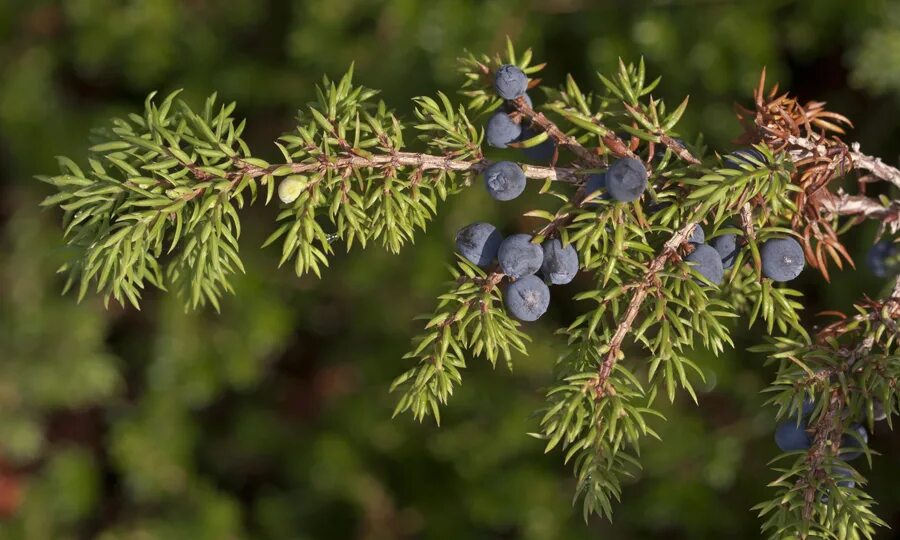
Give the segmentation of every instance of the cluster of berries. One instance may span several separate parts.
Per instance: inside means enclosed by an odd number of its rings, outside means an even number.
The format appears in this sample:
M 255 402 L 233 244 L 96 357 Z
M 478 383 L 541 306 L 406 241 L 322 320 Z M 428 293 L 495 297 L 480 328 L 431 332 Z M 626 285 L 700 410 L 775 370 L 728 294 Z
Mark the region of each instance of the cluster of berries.
M 505 148 L 512 143 L 526 141 L 538 135 L 539 131 L 517 122 L 509 115 L 514 109 L 508 105 L 501 110 L 495 113 L 489 120 L 486 127 L 486 137 L 489 145 L 498 148 Z M 507 64 L 500 67 L 495 73 L 495 90 L 500 97 L 506 100 L 514 100 L 522 96 L 529 107 L 534 106 L 530 97 L 526 92 L 528 87 L 528 79 L 525 73 L 516 66 Z M 551 161 L 556 151 L 556 142 L 549 138 L 533 146 L 523 147 L 522 151 L 528 159 L 539 162 L 546 163 Z
M 705 243 L 705 233 L 698 225 L 688 241 L 693 249 L 684 259 L 691 264 L 695 270 L 712 283 L 721 284 L 725 271 L 733 267 L 742 248 L 746 243 L 743 239 L 731 233 L 718 236 Z M 788 282 L 799 276 L 805 266 L 805 257 L 803 249 L 799 242 L 791 237 L 775 237 L 767 240 L 760 246 L 760 254 L 763 275 L 777 282 Z M 766 163 L 766 156 L 754 147 L 735 151 L 723 158 L 726 168 L 741 169 L 745 165 L 755 166 Z
M 545 312 L 549 303 L 549 290 L 546 283 L 557 284 L 570 282 L 578 270 L 578 256 L 572 246 L 563 246 L 559 240 L 550 239 L 541 246 L 533 243 L 530 235 L 516 234 L 504 239 L 494 226 L 486 223 L 475 223 L 458 232 L 457 249 L 466 259 L 485 268 L 497 258 L 503 272 L 513 280 L 507 293 L 506 302 L 509 311 L 520 320 L 536 320 Z M 601 199 L 623 203 L 638 200 L 647 188 L 649 174 L 643 162 L 633 158 L 624 158 L 614 161 L 606 171 L 589 176 L 583 186 L 585 205 Z M 735 234 L 719 235 L 706 244 L 704 230 L 697 225 L 689 240 L 690 250 L 685 260 L 710 283 L 721 284 L 726 270 L 734 266 L 744 242 Z M 795 239 L 788 237 L 769 238 L 760 248 L 763 274 L 777 282 L 793 281 L 802 271 L 805 264 L 803 249 Z M 498 201 L 513 200 L 524 192 L 527 182 L 525 172 L 519 164 L 511 161 L 498 161 L 483 170 L 484 184 L 489 194 Z M 523 129 L 520 119 L 511 114 L 513 110 L 508 104 L 489 119 L 486 128 L 487 143 L 494 147 L 503 149 L 515 142 L 534 135 L 530 127 Z M 531 101 L 527 94 L 528 78 L 521 69 L 513 65 L 503 65 L 495 72 L 495 90 L 500 97 L 508 101 L 523 98 L 530 107 Z M 739 150 L 725 157 L 725 166 L 736 169 L 765 162 L 765 155 L 755 148 Z M 556 150 L 551 140 L 550 145 L 539 152 L 552 157 Z M 540 270 L 544 279 L 536 276 Z
M 502 273 L 511 279 L 504 298 L 505 305 L 511 315 L 522 321 L 535 321 L 546 312 L 550 301 L 549 284 L 556 285 L 570 283 L 579 270 L 578 254 L 572 245 L 563 245 L 559 239 L 549 239 L 540 244 L 533 243 L 533 237 L 527 234 L 514 234 L 505 238 L 496 227 L 488 223 L 479 222 L 469 225 L 458 231 L 456 238 L 457 251 L 469 261 L 483 268 L 491 266 L 496 260 Z M 509 161 L 498 161 L 483 170 L 484 183 L 489 194 L 498 201 L 507 201 L 517 198 L 526 188 L 526 176 L 520 164 Z M 506 148 L 510 143 L 534 136 L 530 130 L 523 130 L 520 123 L 510 116 L 511 111 L 508 107 L 491 117 L 486 128 L 488 144 L 498 148 Z M 495 72 L 495 88 L 499 96 L 506 100 L 513 100 L 524 96 L 526 103 L 531 106 L 530 98 L 526 94 L 529 79 L 519 67 L 504 64 Z M 533 158 L 549 160 L 555 151 L 554 144 L 548 140 L 549 144 L 539 145 L 531 149 Z
M 456 244 L 458 252 L 469 261 L 483 268 L 490 266 L 496 259 L 502 272 L 513 280 L 506 290 L 505 303 L 510 314 L 522 321 L 535 321 L 545 313 L 549 305 L 550 295 L 548 284 L 556 285 L 570 283 L 580 269 L 577 252 L 572 245 L 563 246 L 559 239 L 548 239 L 541 245 L 533 243 L 533 237 L 527 234 L 514 234 L 505 238 L 492 224 L 480 222 L 466 226 L 457 233 Z
M 712 283 L 721 284 L 725 271 L 733 267 L 744 242 L 735 234 L 726 234 L 713 238 L 707 245 L 704 231 L 697 225 L 688 241 L 693 249 L 684 259 L 693 266 L 695 270 Z M 805 266 L 805 257 L 802 247 L 798 241 L 791 237 L 777 237 L 766 240 L 760 248 L 760 254 L 763 275 L 777 282 L 788 282 L 799 276 Z

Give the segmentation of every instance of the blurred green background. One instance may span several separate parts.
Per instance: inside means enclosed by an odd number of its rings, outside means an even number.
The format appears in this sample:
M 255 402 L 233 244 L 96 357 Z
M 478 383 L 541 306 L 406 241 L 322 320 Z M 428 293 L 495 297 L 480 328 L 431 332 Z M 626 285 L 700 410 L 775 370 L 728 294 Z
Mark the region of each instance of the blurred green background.
M 739 129 L 731 105 L 747 101 L 764 65 L 771 78 L 807 99 L 823 99 L 856 122 L 852 138 L 894 164 L 900 151 L 900 3 L 883 0 L 626 1 L 396 0 L 0 0 L 0 533 L 2 539 L 313 539 L 758 538 L 758 523 L 750 507 L 768 497 L 766 462 L 775 456 L 772 411 L 759 393 L 773 372 L 745 349 L 760 340 L 760 329 L 737 329 L 737 349 L 717 358 L 698 352 L 707 376 L 698 408 L 686 399 L 664 407 L 670 421 L 657 424 L 663 441 L 643 446 L 644 473 L 626 486 L 612 524 L 595 519 L 586 525 L 571 504 L 574 480 L 558 454 L 544 456 L 540 442 L 528 437 L 562 342 L 552 331 L 572 320 L 580 306 L 566 299 L 588 284 L 583 281 L 555 290 L 550 314 L 527 330 L 535 339 L 529 356 L 516 358 L 514 373 L 472 361 L 463 386 L 444 413 L 442 428 L 391 416 L 390 380 L 408 366 L 401 357 L 420 325 L 411 318 L 430 310 L 447 277 L 455 229 L 474 220 L 494 220 L 507 232 L 528 228 L 519 216 L 527 202 L 496 204 L 477 187 L 449 200 L 428 232 L 394 258 L 376 247 L 336 257 L 322 281 L 277 269 L 277 250 L 257 248 L 273 227 L 274 207 L 247 210 L 242 253 L 248 269 L 219 315 L 208 311 L 185 315 L 173 295 L 149 292 L 141 310 L 103 307 L 99 298 L 61 297 L 59 215 L 36 206 L 49 189 L 31 177 L 56 171 L 53 155 L 84 158 L 88 131 L 114 115 L 138 109 L 148 91 L 181 88 L 194 104 L 211 91 L 239 102 L 238 112 L 249 119 L 248 141 L 261 158 L 277 159 L 272 140 L 287 129 L 323 74 L 337 77 L 355 60 L 358 82 L 383 90 L 383 99 L 408 117 L 411 97 L 459 87 L 455 59 L 464 51 L 502 51 L 506 34 L 547 62 L 544 84 L 555 84 L 570 72 L 588 88 L 600 88 L 594 72 L 615 70 L 617 57 L 646 58 L 649 72 L 664 76 L 659 95 L 674 101 L 692 95 L 681 131 L 692 139 L 701 128 L 714 147 L 728 150 Z M 871 445 L 879 452 L 870 484 L 881 517 L 900 529 L 900 438 L 880 424 Z M 860 264 L 859 272 L 837 273 L 829 285 L 808 270 L 799 284 L 808 293 L 808 318 L 821 309 L 847 309 L 861 294 L 876 294 L 883 285 Z M 848 249 L 861 262 L 875 232 L 868 226 L 848 237 Z

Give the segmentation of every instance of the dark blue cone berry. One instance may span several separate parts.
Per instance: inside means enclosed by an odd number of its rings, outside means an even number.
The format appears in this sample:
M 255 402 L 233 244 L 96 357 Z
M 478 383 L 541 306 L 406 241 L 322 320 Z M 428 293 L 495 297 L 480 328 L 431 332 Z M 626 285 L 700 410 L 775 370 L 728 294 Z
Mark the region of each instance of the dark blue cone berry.
M 532 161 L 543 163 L 549 163 L 552 159 L 554 155 L 556 147 L 555 141 L 548 137 L 546 140 L 532 147 L 523 147 L 522 151 L 526 158 Z M 530 129 L 524 129 L 520 138 L 521 143 L 536 136 L 540 133 Z
M 788 452 L 806 450 L 810 448 L 812 444 L 812 439 L 806 430 L 806 426 L 805 422 L 797 423 L 793 418 L 778 425 L 775 432 L 775 441 L 779 449 L 784 452 Z
M 736 170 L 741 170 L 745 168 L 756 168 L 760 166 L 756 163 L 767 164 L 766 156 L 756 148 L 747 148 L 738 150 L 723 157 L 723 162 L 726 168 Z
M 773 238 L 768 240 L 762 245 L 760 252 L 763 274 L 777 282 L 786 282 L 794 279 L 803 271 L 805 264 L 804 251 L 798 241 L 790 237 L 783 238 Z
M 839 488 L 852 489 L 856 487 L 856 483 L 850 470 L 843 468 L 835 468 L 833 472 L 835 477 L 842 478 L 835 483 Z M 829 500 L 829 494 L 830 490 L 826 488 L 820 499 L 823 504 L 827 504 Z
M 525 234 L 516 234 L 508 237 L 501 243 L 498 252 L 498 261 L 504 273 L 514 279 L 535 274 L 541 267 L 543 263 L 543 249 L 538 245 L 531 242 L 532 236 Z
M 849 430 L 851 433 L 844 434 L 841 440 L 840 457 L 846 461 L 854 460 L 863 455 L 863 446 L 868 443 L 868 433 L 864 426 L 860 424 L 853 424 Z
M 721 258 L 718 252 L 713 248 L 706 244 L 693 244 L 694 250 L 684 258 L 690 264 L 694 269 L 704 277 L 711 282 L 718 285 L 722 282 L 724 271 Z
M 566 284 L 572 281 L 578 272 L 579 265 L 578 256 L 574 246 L 570 244 L 564 247 L 559 239 L 551 239 L 544 242 L 543 247 L 544 256 L 541 271 L 542 275 L 553 284 L 557 285 Z
M 873 400 L 873 421 L 884 421 L 887 417 L 887 412 L 885 408 L 883 403 L 879 400 Z
M 803 417 L 807 417 L 811 415 L 815 411 L 816 405 L 814 401 L 810 398 L 806 398 L 803 403 L 801 413 Z
M 517 280 L 510 284 L 506 291 L 504 302 L 509 313 L 517 319 L 527 322 L 535 321 L 545 313 L 549 305 L 550 293 L 548 286 L 537 276 L 531 275 Z
M 508 161 L 501 161 L 492 164 L 484 170 L 483 175 L 486 188 L 489 194 L 495 199 L 501 201 L 508 201 L 516 198 L 525 190 L 526 184 L 526 177 L 524 172 L 520 166 L 516 163 Z
M 856 485 L 851 472 L 845 468 L 839 468 L 835 470 L 836 474 L 846 479 L 838 482 L 837 484 L 839 487 L 853 489 Z
M 688 241 L 692 243 L 701 244 L 705 242 L 705 232 L 700 225 L 696 225 L 694 229 L 690 237 L 689 237 Z
M 606 193 L 607 186 L 606 181 L 606 173 L 593 174 L 587 177 L 584 188 L 585 190 L 585 198 L 590 197 L 595 201 L 601 199 L 609 199 L 608 193 Z M 602 195 L 598 193 L 603 192 Z
M 712 239 L 709 244 L 720 254 L 724 269 L 728 269 L 732 268 L 736 261 L 739 251 L 737 235 L 733 234 L 726 234 Z
M 525 94 L 528 86 L 528 77 L 520 68 L 514 65 L 504 64 L 498 68 L 495 74 L 494 86 L 499 96 L 504 99 L 511 100 L 519 97 Z
M 610 166 L 606 174 L 606 186 L 611 197 L 618 202 L 630 202 L 638 199 L 647 187 L 648 171 L 640 160 L 632 158 L 624 158 L 618 160 Z
M 522 130 L 521 126 L 510 118 L 506 113 L 499 111 L 494 114 L 488 121 L 486 128 L 486 137 L 488 144 L 496 148 L 505 148 L 511 143 L 516 141 L 520 137 Z
M 456 239 L 456 245 L 458 252 L 471 262 L 481 267 L 487 267 L 497 255 L 500 246 L 503 241 L 502 234 L 491 224 L 478 222 L 469 225 L 457 232 Z
M 888 240 L 882 240 L 875 244 L 869 251 L 867 255 L 867 262 L 870 269 L 876 277 L 883 278 L 889 274 L 890 270 L 887 263 L 887 259 L 893 256 L 898 249 L 896 244 Z

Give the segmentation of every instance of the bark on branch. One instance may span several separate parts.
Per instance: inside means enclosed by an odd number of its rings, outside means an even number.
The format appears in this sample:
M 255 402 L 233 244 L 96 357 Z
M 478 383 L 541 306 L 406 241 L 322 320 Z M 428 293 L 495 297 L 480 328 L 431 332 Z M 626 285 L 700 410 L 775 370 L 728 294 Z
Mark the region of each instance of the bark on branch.
M 880 158 L 868 155 L 860 151 L 860 143 L 853 142 L 849 145 L 848 160 L 849 168 L 867 171 L 878 179 L 891 183 L 900 188 L 900 169 L 887 164 Z M 825 155 L 826 147 L 807 137 L 790 136 L 787 142 L 799 148 L 790 151 L 791 158 L 796 161 L 819 155 Z
M 624 315 L 609 343 L 609 349 L 599 369 L 596 383 L 597 397 L 601 397 L 606 390 L 606 383 L 609 378 L 618 359 L 618 356 L 625 338 L 631 329 L 643 303 L 650 291 L 657 286 L 659 274 L 670 260 L 678 256 L 677 249 L 688 240 L 697 224 L 696 222 L 689 222 L 680 229 L 665 243 L 660 252 L 649 264 L 641 280 L 637 282 L 632 290 L 632 296 Z
M 329 169 L 340 170 L 362 168 L 387 168 L 412 167 L 422 171 L 433 170 L 479 173 L 493 163 L 487 160 L 462 160 L 421 153 L 398 152 L 390 154 L 380 154 L 369 156 L 346 156 L 323 161 L 286 164 L 277 164 L 262 168 L 234 158 L 240 169 L 238 174 L 251 176 L 255 178 L 271 174 L 283 167 L 289 167 L 292 174 L 322 172 Z M 574 183 L 581 182 L 580 178 L 589 173 L 573 168 L 549 167 L 524 164 L 520 164 L 527 178 L 537 180 L 547 180 Z

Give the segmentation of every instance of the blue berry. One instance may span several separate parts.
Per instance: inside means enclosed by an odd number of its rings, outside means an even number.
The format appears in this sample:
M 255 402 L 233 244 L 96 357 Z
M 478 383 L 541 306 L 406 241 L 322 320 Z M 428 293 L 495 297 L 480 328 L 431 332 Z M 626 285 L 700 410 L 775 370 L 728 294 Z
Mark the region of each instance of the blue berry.
M 548 137 L 546 140 L 532 147 L 523 147 L 522 151 L 527 159 L 541 163 L 549 163 L 552 159 L 557 145 L 553 139 Z M 530 128 L 523 129 L 520 141 L 525 141 L 538 135 L 539 133 Z
M 887 411 L 882 401 L 878 400 L 873 400 L 873 421 L 884 421 L 887 417 Z
M 692 243 L 701 244 L 705 242 L 705 232 L 700 225 L 696 225 L 694 229 L 690 237 L 689 237 L 688 241 Z
M 717 251 L 722 259 L 724 269 L 731 269 L 735 263 L 740 250 L 737 243 L 737 236 L 734 234 L 726 234 L 714 238 L 710 241 L 710 245 Z
M 566 284 L 572 281 L 577 273 L 579 268 L 578 256 L 574 246 L 570 244 L 564 247 L 559 239 L 551 239 L 544 242 L 543 247 L 543 262 L 541 268 L 542 275 L 552 283 L 557 285 Z
M 521 167 L 516 163 L 508 161 L 501 161 L 492 164 L 484 170 L 483 174 L 485 185 L 489 194 L 495 199 L 501 201 L 508 201 L 516 198 L 525 190 L 526 184 L 526 179 L 525 174 Z
M 498 111 L 489 119 L 486 128 L 486 137 L 488 144 L 496 148 L 505 148 L 511 143 L 516 141 L 520 136 L 522 131 L 522 127 L 514 121 L 504 112 Z
M 872 246 L 867 255 L 867 262 L 872 272 L 876 277 L 883 278 L 887 276 L 889 272 L 887 263 L 887 259 L 895 254 L 897 248 L 894 243 L 888 240 L 882 240 Z
M 695 270 L 712 283 L 719 284 L 722 282 L 724 271 L 721 258 L 718 252 L 713 248 L 706 244 L 693 244 L 694 250 L 685 257 L 685 261 L 692 264 L 693 269 Z
M 805 265 L 804 251 L 798 241 L 790 237 L 768 239 L 763 245 L 760 250 L 763 274 L 777 282 L 785 282 L 793 280 L 801 273 Z
M 765 156 L 759 149 L 751 148 L 741 149 L 723 157 L 723 162 L 726 168 L 736 170 L 741 170 L 745 168 L 758 168 L 757 162 L 764 164 L 768 163 Z
M 855 481 L 853 478 L 851 471 L 845 468 L 836 468 L 835 471 L 836 475 L 847 479 L 837 482 L 837 486 L 844 488 L 853 489 L 856 485 Z
M 811 415 L 815 410 L 816 406 L 815 401 L 810 398 L 805 398 L 803 402 L 802 407 L 801 413 L 803 417 L 807 417 Z
M 838 478 L 845 478 L 842 480 L 837 480 L 836 485 L 841 488 L 852 489 L 856 487 L 856 483 L 850 470 L 842 467 L 838 467 L 833 470 L 834 476 Z M 830 490 L 826 488 L 820 499 L 823 504 L 827 504 L 829 500 L 829 494 Z
M 840 453 L 840 457 L 846 461 L 854 460 L 863 455 L 863 445 L 868 443 L 868 433 L 864 426 L 860 424 L 855 424 L 850 427 L 849 431 L 855 434 L 849 434 L 842 435 Z
M 517 280 L 510 284 L 506 291 L 504 302 L 509 313 L 514 317 L 522 321 L 529 322 L 537 320 L 545 313 L 549 305 L 550 293 L 548 286 L 537 276 L 529 275 Z
M 504 64 L 498 68 L 495 74 L 494 86 L 499 96 L 504 99 L 509 100 L 515 99 L 525 94 L 528 84 L 528 78 L 524 72 L 517 66 L 508 64 Z
M 812 444 L 812 440 L 810 436 L 806 431 L 806 426 L 804 422 L 798 423 L 792 419 L 781 423 L 777 427 L 775 433 L 775 441 L 780 450 L 787 452 L 806 450 L 810 448 Z
M 607 187 L 606 180 L 606 172 L 589 175 L 584 185 L 585 197 L 591 197 L 595 203 L 599 199 L 607 200 L 610 198 L 608 192 L 606 192 Z M 602 195 L 596 195 L 602 191 L 603 191 Z
M 532 236 L 525 234 L 516 234 L 508 237 L 501 243 L 498 252 L 498 261 L 504 273 L 514 279 L 534 274 L 542 267 L 544 255 L 541 246 L 531 242 Z
M 456 245 L 458 252 L 471 262 L 481 267 L 487 267 L 497 255 L 500 246 L 503 240 L 501 233 L 491 224 L 478 222 L 471 224 L 458 231 L 456 238 Z
M 615 200 L 619 202 L 630 202 L 638 199 L 647 187 L 648 171 L 640 160 L 632 158 L 622 158 L 611 165 L 606 174 L 606 183 L 609 194 Z

